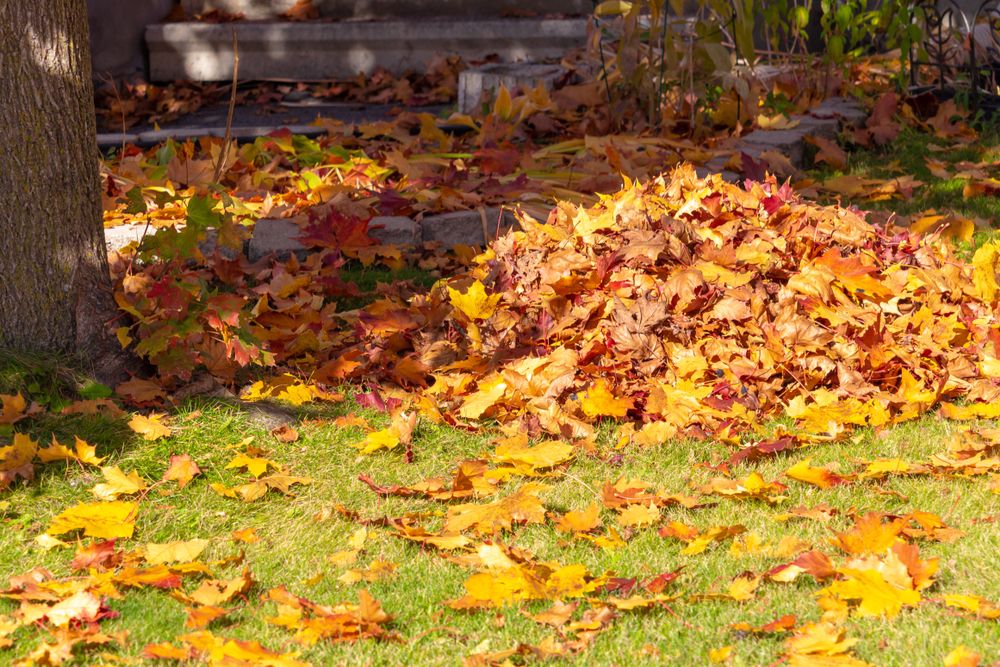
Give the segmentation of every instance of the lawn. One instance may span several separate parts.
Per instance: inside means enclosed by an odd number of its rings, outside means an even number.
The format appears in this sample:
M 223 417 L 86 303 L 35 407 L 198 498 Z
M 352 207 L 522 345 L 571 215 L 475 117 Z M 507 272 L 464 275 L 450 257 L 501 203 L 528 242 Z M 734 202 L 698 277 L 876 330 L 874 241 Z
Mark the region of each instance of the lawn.
M 470 433 L 420 422 L 414 434 L 412 463 L 396 450 L 360 456 L 354 446 L 365 437 L 361 428 L 335 426 L 336 417 L 356 414 L 381 427 L 387 418 L 348 399 L 335 403 L 310 403 L 295 410 L 299 440 L 282 444 L 240 407 L 206 399 L 185 403 L 172 412 L 173 435 L 149 442 L 140 439 L 118 418 L 42 416 L 17 428 L 46 443 L 53 435 L 64 442 L 78 435 L 97 447 L 105 462 L 154 482 L 162 476 L 171 455 L 189 454 L 203 471 L 185 489 L 157 488 L 142 500 L 134 539 L 120 541 L 121 548 L 199 538 L 210 540 L 201 560 L 207 563 L 244 552 L 255 583 L 246 596 L 230 603 L 231 612 L 211 626 L 216 635 L 258 641 L 316 664 L 455 664 L 464 656 L 539 643 L 552 630 L 525 617 L 552 604 L 541 601 L 470 612 L 450 609 L 445 602 L 461 597 L 469 569 L 448 561 L 441 552 L 395 537 L 392 530 L 372 524 L 354 565 L 334 564 L 362 524 L 335 511 L 342 505 L 367 520 L 415 513 L 435 528 L 449 503 L 378 496 L 357 477 L 366 474 L 382 485 L 408 484 L 449 471 L 461 459 L 490 456 L 492 431 Z M 741 572 L 763 573 L 791 559 L 760 553 L 740 553 L 737 545 L 752 545 L 751 534 L 771 546 L 789 535 L 828 553 L 834 532 L 849 529 L 854 517 L 871 511 L 899 515 L 916 510 L 937 514 L 946 525 L 964 532 L 953 541 L 918 540 L 921 558 L 938 558 L 940 567 L 922 602 L 891 620 L 852 617 L 847 627 L 858 658 L 880 665 L 941 664 L 943 657 L 961 644 L 991 660 L 1000 639 L 996 623 L 941 605 L 942 595 L 953 592 L 1000 600 L 994 557 L 1000 548 L 1000 498 L 985 477 L 888 476 L 822 489 L 782 477 L 790 466 L 809 455 L 814 466 L 831 464 L 845 474 L 883 457 L 918 462 L 944 450 L 949 439 L 966 426 L 930 417 L 879 432 L 864 429 L 849 440 L 731 469 L 737 479 L 753 471 L 789 486 L 775 506 L 761 500 L 701 496 L 702 508 L 665 507 L 658 525 L 676 521 L 702 529 L 739 524 L 748 532 L 709 546 L 703 553 L 683 555 L 684 543 L 659 536 L 655 527 L 621 528 L 626 543 L 609 550 L 554 530 L 552 518 L 600 501 L 602 485 L 620 478 L 637 478 L 669 493 L 694 494 L 719 473 L 707 467 L 730 456 L 731 447 L 713 442 L 673 441 L 656 447 L 616 449 L 616 424 L 604 423 L 596 452 L 578 452 L 571 464 L 540 480 L 548 487 L 540 495 L 550 520 L 500 533 L 502 543 L 532 552 L 538 560 L 584 565 L 590 573 L 645 580 L 661 573 L 682 570 L 667 590 L 675 599 L 654 608 L 623 612 L 578 659 L 585 664 L 707 664 L 717 648 L 732 647 L 727 664 L 767 665 L 781 658 L 782 635 L 759 637 L 734 632 L 730 626 L 743 621 L 757 627 L 790 613 L 801 623 L 821 616 L 815 593 L 821 586 L 804 576 L 789 584 L 764 581 L 749 600 L 697 600 L 694 595 L 724 591 Z M 72 548 L 43 551 L 33 541 L 62 509 L 92 499 L 89 489 L 101 480 L 97 467 L 55 463 L 42 466 L 37 481 L 4 492 L 0 538 L 0 577 L 5 579 L 42 565 L 58 577 L 68 576 Z M 366 588 L 392 617 L 396 640 L 297 645 L 286 630 L 267 623 L 276 605 L 258 601 L 262 593 L 282 584 L 295 594 L 323 604 L 357 601 L 359 588 Z M 108 604 L 118 617 L 101 624 L 105 633 L 128 632 L 116 657 L 139 657 L 146 644 L 169 641 L 186 632 L 184 606 L 161 589 L 126 589 Z M 289 498 L 273 492 L 250 504 L 218 495 L 209 484 L 231 485 L 247 476 L 225 467 L 245 438 L 270 451 L 269 458 L 312 481 Z M 3 392 L 27 391 L 42 384 L 51 401 L 60 379 L 48 369 L 8 360 L 3 367 Z M 380 558 L 395 566 L 390 575 L 365 584 L 347 584 L 338 580 L 348 568 L 362 569 Z M 28 652 L 39 637 L 22 629 L 2 657 L 7 662 Z M 828 521 L 779 516 L 795 508 L 827 507 Z M 254 527 L 261 541 L 235 544 L 231 532 Z M 515 478 L 499 490 L 499 498 L 514 492 L 525 480 Z M 215 570 L 221 578 L 238 576 L 243 564 Z M 600 508 L 605 526 L 616 527 L 616 512 Z M 77 664 L 101 664 L 92 651 L 77 658 Z M 0 601 L 0 613 L 12 613 L 16 604 Z

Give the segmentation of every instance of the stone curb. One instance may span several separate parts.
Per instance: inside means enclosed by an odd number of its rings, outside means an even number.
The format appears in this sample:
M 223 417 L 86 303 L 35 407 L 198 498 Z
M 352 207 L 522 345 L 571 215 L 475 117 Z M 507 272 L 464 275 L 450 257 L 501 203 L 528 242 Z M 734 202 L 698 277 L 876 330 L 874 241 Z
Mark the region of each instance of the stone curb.
M 420 221 L 404 216 L 376 216 L 369 222 L 369 235 L 379 243 L 385 245 L 416 245 L 420 243 L 438 243 L 445 247 L 453 247 L 459 245 L 484 246 L 487 241 L 519 227 L 516 217 L 510 210 L 490 206 L 481 214 L 478 210 L 453 212 L 426 216 Z M 262 218 L 256 222 L 251 237 L 245 244 L 245 254 L 252 263 L 272 255 L 281 260 L 288 259 L 293 253 L 301 258 L 312 251 L 300 241 L 302 228 L 292 220 Z M 120 225 L 105 229 L 105 239 L 108 250 L 118 250 L 133 242 L 141 241 L 146 225 Z M 211 233 L 201 244 L 203 254 L 210 254 L 216 245 Z M 147 233 L 155 233 L 156 229 L 151 227 Z
M 126 144 L 131 144 L 143 147 L 150 147 L 170 139 L 181 141 L 208 136 L 221 138 L 225 137 L 225 127 L 194 127 L 190 128 L 171 128 L 135 133 L 97 133 L 98 148 L 105 149 L 120 147 Z M 321 136 L 327 132 L 326 128 L 314 125 L 291 125 L 236 127 L 232 128 L 231 135 L 234 141 L 249 142 L 277 131 L 286 129 L 296 134 L 312 137 Z
M 361 72 L 369 74 L 381 67 L 397 73 L 407 69 L 421 70 L 439 54 L 456 54 L 469 61 L 495 54 L 505 61 L 542 60 L 561 57 L 566 51 L 585 44 L 588 23 L 585 18 L 561 19 L 518 18 L 466 20 L 433 19 L 366 22 L 260 22 L 243 22 L 216 24 L 189 22 L 154 24 L 147 27 L 146 40 L 149 50 L 151 80 L 156 81 L 183 79 L 206 81 L 226 81 L 232 77 L 232 36 L 235 31 L 240 53 L 240 78 L 245 79 L 318 79 L 352 77 Z

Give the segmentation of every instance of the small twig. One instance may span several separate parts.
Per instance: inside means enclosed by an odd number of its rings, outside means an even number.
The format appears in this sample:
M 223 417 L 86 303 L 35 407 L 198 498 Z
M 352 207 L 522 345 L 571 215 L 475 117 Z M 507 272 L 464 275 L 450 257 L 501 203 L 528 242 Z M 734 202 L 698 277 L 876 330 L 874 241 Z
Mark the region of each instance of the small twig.
M 239 61 L 238 42 L 235 27 L 232 31 L 233 61 L 233 71 L 231 92 L 224 138 L 218 160 L 214 171 L 213 182 L 217 184 L 221 176 L 224 163 L 226 159 L 231 138 L 232 125 L 236 101 L 239 66 Z
M 608 102 L 608 107 L 609 119 L 613 119 L 612 108 L 612 98 L 609 81 L 607 66 L 604 54 L 603 36 L 596 11 L 598 4 L 597 0 L 593 0 L 593 23 L 594 27 L 597 32 L 598 42 L 598 49 L 601 60 L 602 69 Z

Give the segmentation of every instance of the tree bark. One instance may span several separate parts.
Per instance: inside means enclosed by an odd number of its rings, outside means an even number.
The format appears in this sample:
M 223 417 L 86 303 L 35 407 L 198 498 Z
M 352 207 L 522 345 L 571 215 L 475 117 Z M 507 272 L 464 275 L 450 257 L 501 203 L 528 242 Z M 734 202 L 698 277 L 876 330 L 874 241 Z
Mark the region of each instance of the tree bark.
M 85 0 L 0 0 L 0 347 L 27 352 L 77 354 L 95 375 L 105 381 L 124 379 L 123 353 L 108 326 L 117 314 L 110 282 L 101 211 L 98 159 Z

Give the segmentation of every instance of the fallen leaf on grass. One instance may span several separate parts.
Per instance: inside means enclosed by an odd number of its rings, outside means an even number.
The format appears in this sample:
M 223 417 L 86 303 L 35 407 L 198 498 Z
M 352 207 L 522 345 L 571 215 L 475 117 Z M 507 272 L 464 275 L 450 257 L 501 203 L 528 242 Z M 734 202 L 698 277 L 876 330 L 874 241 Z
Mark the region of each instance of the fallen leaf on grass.
M 252 527 L 234 531 L 231 534 L 232 541 L 235 541 L 252 544 L 260 541 L 260 537 L 258 536 L 256 528 Z
M 815 467 L 810 466 L 811 458 L 807 458 L 787 469 L 785 473 L 790 478 L 825 489 L 831 488 L 838 485 L 847 483 L 848 480 L 825 468 Z
M 120 501 L 108 502 L 82 503 L 64 511 L 54 518 L 49 528 L 46 532 L 51 535 L 59 535 L 81 529 L 86 536 L 108 539 L 113 538 L 129 538 L 133 535 L 138 508 L 137 503 Z
M 320 641 L 345 642 L 367 639 L 388 639 L 393 635 L 386 627 L 393 618 L 383 610 L 380 603 L 364 590 L 358 592 L 358 604 L 342 603 L 334 605 L 318 605 L 304 598 L 293 596 L 282 586 L 269 590 L 262 598 L 277 605 L 276 615 L 267 619 L 267 623 L 288 629 L 293 632 L 295 641 L 307 645 L 312 645 Z
M 148 489 L 148 484 L 134 471 L 127 474 L 116 466 L 107 466 L 100 469 L 106 481 L 93 487 L 90 491 L 100 500 L 117 500 L 120 496 L 137 494 Z
M 74 437 L 74 446 L 72 450 L 58 442 L 53 435 L 51 444 L 44 448 L 40 448 L 37 453 L 39 459 L 44 463 L 62 460 L 69 460 L 91 465 L 98 466 L 106 457 L 96 457 L 96 447 L 77 437 Z
M 169 426 L 163 423 L 163 419 L 166 417 L 166 413 L 154 413 L 147 416 L 136 414 L 128 423 L 129 427 L 135 432 L 143 437 L 144 440 L 153 441 L 163 437 L 171 436 L 172 432 Z
M 178 488 L 182 489 L 196 476 L 202 472 L 199 467 L 187 453 L 180 455 L 174 455 L 170 457 L 169 465 L 162 478 L 163 481 L 178 481 Z
M 209 543 L 207 539 L 195 539 L 187 541 L 177 541 L 159 544 L 149 543 L 143 547 L 146 562 L 152 565 L 180 562 L 191 562 L 196 560 Z
M 494 534 L 502 530 L 509 530 L 513 524 L 532 523 L 543 523 L 545 518 L 545 509 L 537 495 L 547 489 L 546 485 L 535 483 L 526 483 L 510 495 L 493 503 L 481 504 L 472 503 L 453 506 L 449 508 L 445 522 L 445 530 L 451 533 L 460 533 L 471 528 L 480 535 Z

